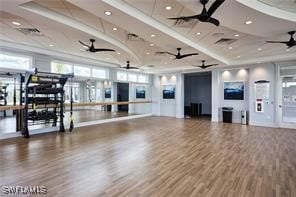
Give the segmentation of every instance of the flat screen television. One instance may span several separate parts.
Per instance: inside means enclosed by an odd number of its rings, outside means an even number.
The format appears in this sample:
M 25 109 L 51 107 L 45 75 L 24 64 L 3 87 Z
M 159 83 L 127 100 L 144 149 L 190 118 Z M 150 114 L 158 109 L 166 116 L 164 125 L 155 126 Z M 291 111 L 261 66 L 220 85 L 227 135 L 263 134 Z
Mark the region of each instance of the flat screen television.
M 175 85 L 166 85 L 164 86 L 163 87 L 163 99 L 175 99 Z
M 224 82 L 224 100 L 244 100 L 244 82 Z
M 137 87 L 136 90 L 136 98 L 139 99 L 145 99 L 145 88 L 143 87 Z
M 105 98 L 111 98 L 111 88 L 106 88 L 105 91 Z

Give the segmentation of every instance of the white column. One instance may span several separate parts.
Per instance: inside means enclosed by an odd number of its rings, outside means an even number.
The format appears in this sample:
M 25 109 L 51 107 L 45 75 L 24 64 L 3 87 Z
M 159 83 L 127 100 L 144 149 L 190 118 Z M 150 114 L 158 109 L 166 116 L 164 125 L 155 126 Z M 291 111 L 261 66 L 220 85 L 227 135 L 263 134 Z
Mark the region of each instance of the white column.
M 219 120 L 219 88 L 219 70 L 213 70 L 212 73 L 212 122 L 218 122 Z
M 155 116 L 160 116 L 160 97 L 161 91 L 160 76 L 158 75 L 153 75 L 153 83 L 151 88 L 151 92 L 152 108 L 152 114 Z
M 112 82 L 111 94 L 111 98 L 112 102 L 117 102 L 117 84 L 116 82 Z M 118 110 L 117 105 L 112 105 L 112 107 L 111 111 L 113 112 L 117 112 Z
M 181 74 L 176 74 L 177 81 L 176 82 L 176 118 L 184 118 L 184 74 L 183 74 L 179 73 Z

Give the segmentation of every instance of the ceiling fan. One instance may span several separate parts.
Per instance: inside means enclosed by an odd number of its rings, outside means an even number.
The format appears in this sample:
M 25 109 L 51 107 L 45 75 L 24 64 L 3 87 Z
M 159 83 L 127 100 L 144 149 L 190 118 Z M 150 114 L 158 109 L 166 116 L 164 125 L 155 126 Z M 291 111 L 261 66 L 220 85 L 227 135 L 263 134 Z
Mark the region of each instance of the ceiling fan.
M 216 0 L 207 11 L 206 7 L 206 3 L 207 4 L 209 0 L 200 0 L 200 2 L 203 6 L 203 10 L 202 10 L 201 14 L 197 15 L 180 17 L 172 18 L 167 18 L 171 20 L 176 20 L 176 25 L 179 21 L 183 21 L 187 22 L 191 20 L 198 20 L 202 22 L 206 22 L 211 23 L 217 26 L 219 26 L 220 23 L 219 20 L 216 19 L 211 17 L 213 14 L 217 9 L 225 0 Z
M 90 46 L 86 44 L 79 40 L 79 43 L 85 47 L 85 48 L 89 48 L 85 51 L 87 51 L 94 53 L 97 52 L 110 51 L 114 52 L 116 50 L 111 49 L 99 48 L 95 48 L 94 45 L 95 39 L 90 39 L 91 44 Z
M 168 54 L 176 57 L 174 58 L 176 59 L 182 59 L 186 57 L 197 55 L 199 54 L 197 53 L 193 53 L 185 54 L 181 55 L 180 52 L 181 48 L 177 48 L 177 52 L 178 50 L 177 54 L 172 53 L 168 52 L 155 52 L 155 54 Z
M 128 69 L 140 69 L 138 67 L 134 67 L 130 66 L 130 61 L 127 61 L 127 65 L 125 67 L 121 67 L 119 68 Z
M 205 65 L 205 60 L 202 60 L 202 65 L 192 65 L 195 67 L 200 67 L 201 69 L 205 69 L 209 67 L 216 66 L 219 64 L 215 64 Z
M 296 32 L 296 31 L 291 31 L 287 33 L 291 36 L 289 41 L 265 41 L 268 43 L 279 43 L 284 44 L 288 46 L 288 48 L 290 48 L 294 46 L 296 46 L 296 41 L 293 36 Z

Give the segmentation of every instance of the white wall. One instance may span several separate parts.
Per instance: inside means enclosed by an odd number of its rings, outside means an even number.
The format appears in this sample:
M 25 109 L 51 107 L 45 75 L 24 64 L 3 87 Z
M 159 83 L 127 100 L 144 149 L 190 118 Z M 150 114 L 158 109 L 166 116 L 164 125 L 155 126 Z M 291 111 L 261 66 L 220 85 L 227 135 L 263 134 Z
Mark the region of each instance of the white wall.
M 238 68 L 214 70 L 212 73 L 212 121 L 222 121 L 222 116 L 221 107 L 234 107 L 233 122 L 240 123 L 240 110 L 249 110 L 249 125 L 268 126 L 272 127 L 276 125 L 276 97 L 276 87 L 277 73 L 275 64 L 271 63 L 266 63 L 268 64 L 252 65 L 248 66 L 243 69 Z M 242 101 L 232 100 L 234 101 L 224 100 L 223 83 L 227 81 L 245 81 L 245 99 Z M 255 112 L 255 81 L 259 80 L 265 80 L 270 81 L 270 99 L 264 102 L 264 113 Z
M 251 125 L 274 126 L 276 125 L 275 102 L 275 98 L 276 76 L 276 72 L 275 65 L 273 64 L 264 64 L 256 66 L 251 66 L 250 69 L 250 77 L 249 81 L 250 91 L 249 95 L 250 95 L 249 103 L 250 123 Z M 264 104 L 264 112 L 262 113 L 255 112 L 255 89 L 254 82 L 259 80 L 265 80 L 270 81 L 270 97 L 269 101 L 265 101 Z
M 248 70 L 246 69 L 232 69 L 234 70 L 230 70 L 220 71 L 219 75 L 218 92 L 218 96 L 219 102 L 218 100 L 219 106 L 218 104 L 219 110 L 219 121 L 222 121 L 222 113 L 221 108 L 224 107 L 233 107 L 233 117 L 232 121 L 236 123 L 240 123 L 241 121 L 241 111 L 244 110 L 248 110 L 249 100 L 249 95 Z M 244 82 L 244 100 L 224 100 L 224 82 L 237 82 L 235 81 L 240 81 Z
M 129 101 L 151 101 L 151 87 L 148 85 L 140 84 L 136 84 L 133 83 L 129 84 Z M 152 108 L 151 103 L 146 103 L 148 104 L 129 104 L 129 113 L 134 114 L 143 114 L 152 113 Z M 144 87 L 145 89 L 145 99 L 136 98 L 136 88 L 138 87 Z
M 184 75 L 180 73 L 175 73 L 171 74 L 155 75 L 154 78 L 152 90 L 152 100 L 153 102 L 152 107 L 152 111 L 153 115 L 160 116 L 166 116 L 170 117 L 183 118 L 184 116 Z M 163 99 L 163 87 L 166 85 L 176 85 L 175 99 Z

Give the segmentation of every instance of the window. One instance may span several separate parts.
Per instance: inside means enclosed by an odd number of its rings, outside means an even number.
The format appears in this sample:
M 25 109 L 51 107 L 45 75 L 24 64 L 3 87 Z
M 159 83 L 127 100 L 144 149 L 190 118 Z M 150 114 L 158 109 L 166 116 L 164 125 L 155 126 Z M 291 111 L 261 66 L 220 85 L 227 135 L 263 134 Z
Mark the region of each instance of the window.
M 75 64 L 74 69 L 74 76 L 82 76 L 89 77 L 91 76 L 91 72 L 90 68 L 81 66 L 76 66 Z
M 0 53 L 0 67 L 3 68 L 17 69 L 26 70 L 30 69 L 31 65 L 31 58 L 29 57 L 13 55 L 11 55 Z
M 137 76 L 138 75 L 129 73 L 128 76 L 128 81 L 133 82 L 137 82 Z
M 148 83 L 148 77 L 145 75 L 138 75 L 138 82 L 141 83 Z
M 108 78 L 107 75 L 107 71 L 104 69 L 99 69 L 93 68 L 92 71 L 92 77 L 96 78 L 100 78 L 104 79 Z
M 117 80 L 123 81 L 127 81 L 127 73 L 125 72 L 117 72 Z
M 65 74 L 72 73 L 72 65 L 66 63 L 56 62 L 51 62 L 51 72 L 56 73 Z

